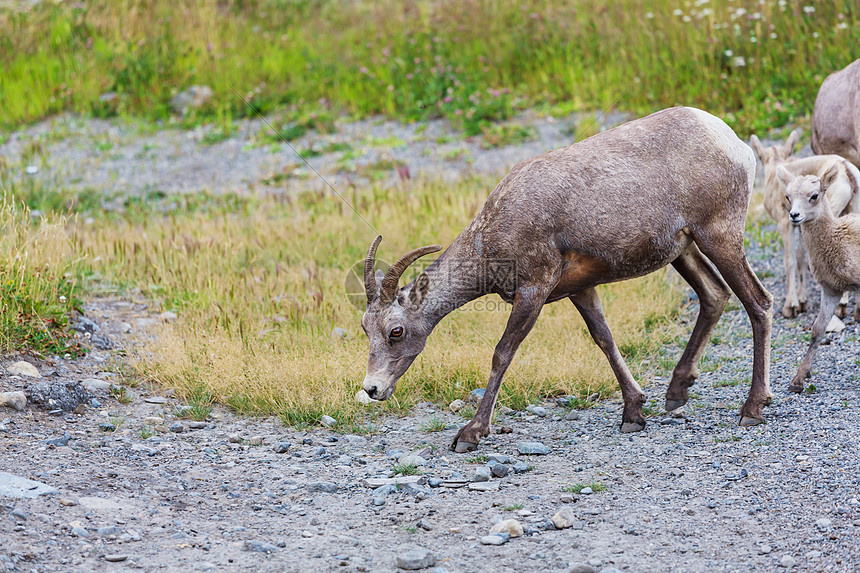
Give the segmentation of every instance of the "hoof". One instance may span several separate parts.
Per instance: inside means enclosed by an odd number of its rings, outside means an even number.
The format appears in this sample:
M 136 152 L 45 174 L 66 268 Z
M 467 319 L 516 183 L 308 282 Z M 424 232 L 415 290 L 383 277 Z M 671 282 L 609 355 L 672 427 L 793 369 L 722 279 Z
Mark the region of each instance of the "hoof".
M 798 312 L 801 313 L 805 313 L 807 309 L 807 302 L 800 302 L 799 304 L 799 308 Z
M 792 307 L 783 307 L 782 312 L 782 316 L 787 319 L 791 319 L 795 318 L 796 314 L 795 309 Z
M 801 385 L 797 385 L 793 383 L 792 384 L 788 386 L 788 391 L 794 393 L 800 393 L 802 392 L 804 388 L 802 384 Z
M 668 413 L 668 411 L 673 411 L 683 406 L 687 403 L 688 399 L 668 399 L 667 397 L 665 404 L 665 409 Z
M 760 425 L 765 423 L 763 419 L 759 418 L 756 418 L 748 416 L 742 416 L 738 425 L 744 427 Z
M 464 453 L 476 450 L 478 445 L 477 443 L 462 441 L 458 440 L 453 448 L 456 453 Z
M 620 429 L 621 433 L 630 433 L 642 431 L 645 427 L 645 423 L 633 422 L 623 422 Z
M 835 316 L 841 319 L 845 318 L 848 314 L 848 312 L 847 305 L 843 304 L 839 304 L 836 308 L 835 312 L 834 313 Z

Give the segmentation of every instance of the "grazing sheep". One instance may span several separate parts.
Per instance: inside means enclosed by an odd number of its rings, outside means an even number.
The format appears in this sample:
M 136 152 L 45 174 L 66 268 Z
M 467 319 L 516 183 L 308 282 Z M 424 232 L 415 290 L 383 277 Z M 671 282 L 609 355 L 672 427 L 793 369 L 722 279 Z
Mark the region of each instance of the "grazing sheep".
M 625 363 L 608 326 L 595 286 L 645 275 L 671 264 L 699 295 L 700 312 L 685 351 L 674 370 L 666 396 L 666 410 L 676 409 L 688 401 L 688 390 L 698 376 L 697 362 L 733 291 L 739 298 L 751 320 L 754 340 L 752 387 L 741 410 L 740 425 L 763 423 L 763 407 L 770 403 L 769 370 L 772 299 L 750 267 L 743 250 L 744 223 L 755 174 L 754 154 L 723 121 L 708 113 L 693 108 L 672 108 L 627 123 L 564 148 L 518 163 L 488 197 L 481 211 L 436 261 L 409 284 L 399 288 L 399 280 L 409 265 L 422 256 L 442 249 L 438 246 L 421 247 L 402 256 L 379 281 L 373 272 L 376 252 L 382 238 L 378 235 L 368 250 L 365 265 L 367 307 L 361 324 L 369 340 L 369 358 L 363 388 L 372 399 L 386 400 L 394 393 L 396 383 L 423 349 L 432 330 L 448 313 L 477 298 L 494 292 L 513 306 L 508 323 L 493 355 L 491 372 L 484 396 L 473 419 L 458 432 L 451 447 L 461 452 L 476 448 L 480 438 L 489 435 L 491 416 L 503 378 L 518 348 L 532 328 L 545 304 L 567 299 L 579 310 L 591 335 L 606 356 L 619 383 L 624 403 L 621 432 L 641 431 L 646 423 L 641 411 L 645 396 Z
M 860 167 L 860 60 L 856 60 L 843 69 L 829 75 L 822 84 L 816 98 L 812 119 L 811 146 L 815 154 L 834 154 L 842 156 L 852 162 L 855 166 Z
M 782 166 L 777 167 L 776 174 L 786 187 L 789 217 L 793 223 L 801 225 L 803 241 L 806 247 L 813 273 L 822 288 L 822 298 L 818 315 L 813 325 L 810 345 L 797 373 L 788 389 L 793 392 L 802 392 L 805 379 L 809 377 L 814 355 L 825 333 L 826 326 L 844 292 L 860 290 L 860 214 L 850 214 L 837 218 L 825 198 L 838 176 L 839 171 L 834 164 L 820 178 L 813 175 L 796 176 Z M 860 320 L 860 308 L 855 313 L 855 319 Z
M 860 213 L 860 171 L 842 157 L 835 155 L 826 155 L 798 158 L 790 157 L 798 139 L 798 132 L 793 132 L 784 144 L 765 148 L 755 134 L 751 136 L 750 145 L 763 163 L 765 175 L 764 204 L 766 211 L 777 223 L 784 249 L 783 255 L 786 279 L 786 296 L 782 309 L 783 317 L 792 318 L 805 311 L 808 294 L 809 267 L 798 227 L 790 221 L 785 203 L 785 185 L 776 174 L 777 167 L 782 166 L 794 175 L 815 175 L 820 177 L 832 166 L 836 166 L 838 173 L 827 194 L 827 199 L 833 212 L 839 215 L 847 213 Z M 847 313 L 847 293 L 838 306 L 836 314 L 842 319 Z

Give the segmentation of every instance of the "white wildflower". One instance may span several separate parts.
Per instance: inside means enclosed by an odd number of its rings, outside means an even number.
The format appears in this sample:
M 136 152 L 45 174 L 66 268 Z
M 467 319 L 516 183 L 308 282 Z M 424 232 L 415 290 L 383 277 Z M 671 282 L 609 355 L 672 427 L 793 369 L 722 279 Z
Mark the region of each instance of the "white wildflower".
M 744 58 L 739 56 L 733 59 L 732 64 L 733 67 L 744 67 L 746 66 L 746 62 Z
M 810 5 L 809 6 L 805 6 L 803 7 L 803 11 L 807 14 L 811 14 L 815 12 L 815 7 Z

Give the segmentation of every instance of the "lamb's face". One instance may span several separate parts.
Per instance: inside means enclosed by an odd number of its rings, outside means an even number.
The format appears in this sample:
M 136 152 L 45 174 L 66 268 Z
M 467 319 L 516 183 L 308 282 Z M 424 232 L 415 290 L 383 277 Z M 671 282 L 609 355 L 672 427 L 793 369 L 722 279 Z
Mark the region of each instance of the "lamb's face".
M 805 175 L 794 178 L 786 185 L 785 203 L 792 223 L 797 224 L 816 219 L 821 213 L 824 197 L 821 188 L 821 181 L 817 176 Z

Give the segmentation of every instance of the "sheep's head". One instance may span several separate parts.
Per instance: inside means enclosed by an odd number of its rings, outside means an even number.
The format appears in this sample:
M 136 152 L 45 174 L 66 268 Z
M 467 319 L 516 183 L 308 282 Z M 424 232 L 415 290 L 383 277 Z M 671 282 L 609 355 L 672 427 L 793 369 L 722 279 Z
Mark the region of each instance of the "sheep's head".
M 756 135 L 752 135 L 750 139 L 750 145 L 764 165 L 774 162 L 782 162 L 789 158 L 792 154 L 799 139 L 799 133 L 795 131 L 790 134 L 785 143 L 765 148 Z
M 367 308 L 362 320 L 362 326 L 369 340 L 369 355 L 367 371 L 363 387 L 371 399 L 386 400 L 393 394 L 397 382 L 423 349 L 432 328 L 423 319 L 420 309 L 430 285 L 429 277 L 423 272 L 410 284 L 399 289 L 399 280 L 408 267 L 420 257 L 441 250 L 441 245 L 427 246 L 411 251 L 402 257 L 384 273 L 374 271 L 376 251 L 383 237 L 377 236 L 367 252 L 364 275 L 367 298 Z
M 784 204 L 789 213 L 789 218 L 793 224 L 800 224 L 806 221 L 811 221 L 819 217 L 824 209 L 828 208 L 824 200 L 826 191 L 838 176 L 838 168 L 834 163 L 820 178 L 814 175 L 804 175 L 796 176 L 792 174 L 783 166 L 778 166 L 776 172 L 777 176 L 786 188 Z

